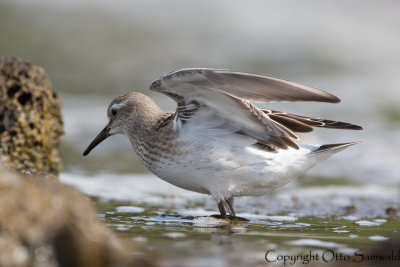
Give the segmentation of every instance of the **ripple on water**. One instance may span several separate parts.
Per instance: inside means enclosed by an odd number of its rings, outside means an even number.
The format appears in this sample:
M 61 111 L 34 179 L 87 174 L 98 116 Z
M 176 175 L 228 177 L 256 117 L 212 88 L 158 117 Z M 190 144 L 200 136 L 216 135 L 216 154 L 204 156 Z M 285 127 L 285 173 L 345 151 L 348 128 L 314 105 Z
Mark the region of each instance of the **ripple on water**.
M 163 235 L 170 238 L 174 238 L 173 239 L 186 237 L 187 236 L 183 233 L 179 232 L 166 232 L 168 233 L 164 233 Z
M 355 221 L 359 219 L 359 217 L 353 215 L 350 215 L 346 216 L 342 216 L 341 219 L 352 221 Z
M 371 236 L 367 238 L 373 241 L 385 241 L 389 239 L 390 238 L 382 236 L 376 235 L 375 236 Z
M 293 246 L 299 246 L 304 247 L 302 246 L 313 247 L 332 248 L 342 248 L 346 247 L 345 245 L 334 242 L 322 241 L 323 240 L 313 239 L 300 239 L 298 240 L 294 240 L 287 243 Z
M 349 233 L 349 231 L 347 230 L 335 230 L 332 232 L 339 233 Z
M 383 223 L 369 221 L 365 220 L 360 220 L 362 221 L 356 221 L 355 223 L 361 226 L 378 226 L 382 224 Z
M 137 242 L 143 242 L 143 243 L 148 241 L 148 238 L 140 236 L 136 236 L 138 237 L 134 237 L 133 240 Z
M 115 208 L 116 212 L 121 213 L 141 213 L 145 211 L 145 209 L 141 207 L 133 206 L 120 206 Z

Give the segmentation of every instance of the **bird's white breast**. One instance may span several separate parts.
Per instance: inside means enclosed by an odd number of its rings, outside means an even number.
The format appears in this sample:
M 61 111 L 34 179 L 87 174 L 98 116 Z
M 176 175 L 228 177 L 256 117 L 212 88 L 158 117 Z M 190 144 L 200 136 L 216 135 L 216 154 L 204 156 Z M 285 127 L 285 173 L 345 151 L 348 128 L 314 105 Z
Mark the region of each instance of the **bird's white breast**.
M 188 142 L 188 140 L 182 140 L 179 143 L 179 153 L 169 155 L 161 153 L 159 160 L 150 163 L 143 162 L 152 172 L 160 178 L 172 184 L 185 189 L 201 193 L 210 194 L 217 199 L 241 196 L 257 196 L 262 195 L 272 190 L 289 182 L 313 165 L 307 164 L 305 154 L 309 153 L 310 149 L 302 148 L 299 150 L 292 149 L 284 150 L 279 150 L 279 152 L 269 152 L 253 146 L 243 146 L 244 140 L 238 140 L 237 145 L 220 138 L 203 140 L 199 140 Z

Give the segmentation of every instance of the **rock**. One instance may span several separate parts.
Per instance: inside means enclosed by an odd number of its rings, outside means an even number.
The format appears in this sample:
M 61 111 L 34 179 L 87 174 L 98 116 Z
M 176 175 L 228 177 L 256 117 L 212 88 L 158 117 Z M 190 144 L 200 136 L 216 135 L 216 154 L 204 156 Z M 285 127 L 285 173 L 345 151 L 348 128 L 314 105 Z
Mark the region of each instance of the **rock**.
M 63 130 L 63 123 L 61 115 L 61 102 L 52 89 L 51 82 L 43 69 L 18 58 L 0 58 L 0 155 L 4 164 L 0 163 L 0 266 L 95 266 L 154 266 L 151 262 L 143 258 L 149 255 L 143 252 L 139 258 L 140 251 L 121 240 L 97 218 L 96 212 L 89 201 L 78 191 L 58 181 L 57 176 L 61 169 L 61 162 L 58 152 L 58 147 Z
M 349 205 L 347 206 L 346 206 L 342 209 L 344 209 L 344 214 L 347 215 L 353 214 L 357 212 L 358 210 L 358 206 L 356 205 Z
M 63 133 L 63 121 L 61 115 L 61 102 L 52 88 L 52 85 L 45 71 L 40 67 L 33 65 L 26 61 L 13 57 L 2 57 L 0 60 L 0 152 L 3 162 L 11 168 L 22 172 L 37 173 L 49 173 L 57 175 L 61 169 L 61 162 L 58 151 L 58 146 L 60 141 L 60 137 Z
M 151 262 L 137 256 L 138 250 L 118 239 L 113 232 L 109 229 L 97 218 L 97 214 L 90 204 L 80 192 L 66 185 L 62 184 L 56 179 L 44 176 L 24 176 L 9 172 L 0 163 L 0 266 L 132 266 L 153 266 Z M 146 254 L 142 253 L 143 257 L 150 258 Z
M 386 214 L 391 217 L 396 217 L 398 212 L 398 209 L 397 208 L 393 206 L 390 206 L 386 208 L 385 211 Z

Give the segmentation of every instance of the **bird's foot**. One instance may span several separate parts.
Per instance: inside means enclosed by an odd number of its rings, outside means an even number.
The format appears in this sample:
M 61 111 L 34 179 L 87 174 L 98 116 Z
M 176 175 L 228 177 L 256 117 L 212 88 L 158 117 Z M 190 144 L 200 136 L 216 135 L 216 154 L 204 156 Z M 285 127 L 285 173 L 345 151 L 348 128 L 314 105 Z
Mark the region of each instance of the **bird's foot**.
M 225 214 L 225 216 L 223 216 L 219 214 L 213 214 L 215 215 L 211 215 L 209 216 L 217 219 L 224 219 L 228 220 L 232 222 L 248 222 L 249 220 L 245 218 L 236 216 L 229 215 Z

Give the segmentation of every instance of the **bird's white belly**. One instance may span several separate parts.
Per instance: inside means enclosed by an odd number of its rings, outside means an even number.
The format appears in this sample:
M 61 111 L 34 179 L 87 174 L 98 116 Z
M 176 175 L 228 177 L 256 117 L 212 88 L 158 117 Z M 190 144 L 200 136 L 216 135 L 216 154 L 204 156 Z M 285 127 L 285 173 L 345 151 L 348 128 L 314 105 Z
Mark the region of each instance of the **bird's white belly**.
M 264 151 L 254 147 L 232 147 L 220 146 L 217 144 L 210 144 L 206 149 L 198 147 L 188 147 L 188 150 L 181 154 L 161 160 L 148 167 L 152 172 L 160 178 L 172 184 L 185 189 L 201 193 L 209 194 L 218 199 L 243 196 L 259 196 L 267 193 L 272 190 L 289 182 L 310 167 L 304 165 L 304 155 L 308 153 L 308 149 L 294 150 L 296 149 L 281 150 L 277 153 Z

